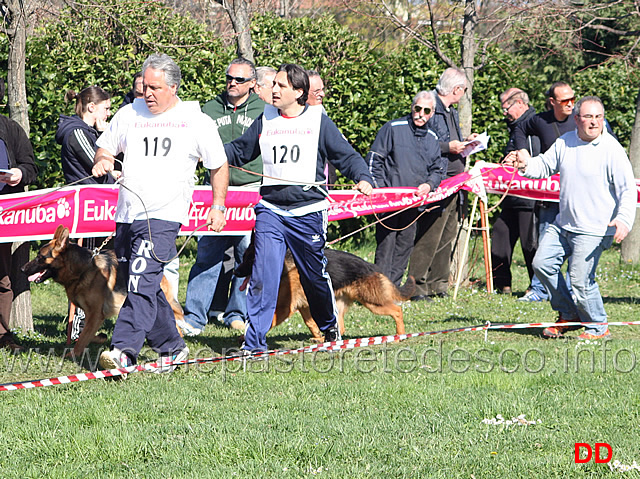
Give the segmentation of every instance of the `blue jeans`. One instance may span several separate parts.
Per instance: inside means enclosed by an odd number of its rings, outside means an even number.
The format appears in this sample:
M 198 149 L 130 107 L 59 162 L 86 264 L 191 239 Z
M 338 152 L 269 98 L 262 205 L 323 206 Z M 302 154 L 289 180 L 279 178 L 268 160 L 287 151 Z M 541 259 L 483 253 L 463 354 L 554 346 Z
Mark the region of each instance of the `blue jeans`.
M 208 312 L 213 299 L 224 260 L 224 254 L 228 247 L 233 246 L 236 266 L 242 262 L 243 255 L 250 243 L 250 235 L 244 236 L 201 236 L 198 241 L 197 256 L 195 264 L 191 268 L 188 281 L 185 306 L 185 321 L 190 325 L 199 329 L 204 329 L 208 321 Z M 243 280 L 233 276 L 228 302 L 223 319 L 223 323 L 228 326 L 235 320 L 247 321 L 246 293 L 239 289 Z
M 563 319 L 570 321 L 578 319 L 582 322 L 594 322 L 603 323 L 607 321 L 607 317 L 598 285 L 595 279 L 595 274 L 602 252 L 611 246 L 613 240 L 612 236 L 596 236 L 572 233 L 562 229 L 555 224 L 551 224 L 548 228 L 545 235 L 540 244 L 533 262 L 534 269 L 540 280 L 550 293 L 550 302 L 553 309 L 559 312 Z M 574 302 L 561 272 L 562 264 L 570 257 L 568 271 L 576 301 Z M 591 325 L 586 327 L 587 332 L 598 335 L 605 333 L 607 327 L 603 325 Z
M 537 209 L 538 221 L 538 248 L 549 225 L 553 223 L 559 211 L 559 203 L 545 203 L 546 207 L 541 207 Z M 534 274 L 531 280 L 531 283 L 529 289 L 535 292 L 544 300 L 548 300 L 549 296 L 548 292 L 535 274 Z

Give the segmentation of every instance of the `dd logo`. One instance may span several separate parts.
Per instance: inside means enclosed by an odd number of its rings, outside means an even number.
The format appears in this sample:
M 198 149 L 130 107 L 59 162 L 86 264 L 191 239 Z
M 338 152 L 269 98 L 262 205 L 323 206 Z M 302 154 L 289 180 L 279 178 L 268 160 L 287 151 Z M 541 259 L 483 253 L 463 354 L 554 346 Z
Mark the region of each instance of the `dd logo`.
M 595 450 L 595 463 L 607 463 L 611 461 L 612 457 L 612 447 L 608 443 L 604 443 L 596 442 L 593 449 Z M 591 460 L 593 455 L 593 451 L 590 445 L 586 443 L 575 443 L 575 449 L 574 458 L 576 464 L 581 463 L 587 463 Z M 587 450 L 587 457 L 583 459 L 580 458 L 580 450 L 583 448 Z M 604 458 L 600 456 L 600 452 L 601 448 L 607 449 L 607 456 Z

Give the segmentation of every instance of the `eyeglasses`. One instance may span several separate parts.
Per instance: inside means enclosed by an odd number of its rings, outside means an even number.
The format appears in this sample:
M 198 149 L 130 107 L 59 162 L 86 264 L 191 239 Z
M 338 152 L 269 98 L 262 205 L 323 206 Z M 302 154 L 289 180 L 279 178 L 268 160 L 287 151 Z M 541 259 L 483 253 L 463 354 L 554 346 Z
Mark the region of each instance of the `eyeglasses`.
M 601 120 L 605 117 L 604 116 L 603 114 L 590 115 L 592 114 L 588 114 L 584 115 L 578 115 L 582 118 L 586 120 L 593 120 L 591 119 Z
M 513 101 L 508 107 L 503 107 L 502 110 L 505 115 L 509 112 L 510 108 L 511 108 L 515 105 L 517 101 Z
M 413 110 L 416 113 L 424 112 L 425 115 L 429 115 L 431 113 L 432 109 L 429 107 L 423 107 L 419 105 L 414 105 Z
M 561 105 L 564 106 L 568 105 L 570 103 L 575 103 L 576 98 L 575 96 L 570 98 L 561 100 L 556 99 L 555 101 Z
M 234 81 L 239 84 L 243 84 L 252 80 L 254 78 L 237 77 L 226 74 L 226 79 L 227 83 L 231 83 L 229 82 Z

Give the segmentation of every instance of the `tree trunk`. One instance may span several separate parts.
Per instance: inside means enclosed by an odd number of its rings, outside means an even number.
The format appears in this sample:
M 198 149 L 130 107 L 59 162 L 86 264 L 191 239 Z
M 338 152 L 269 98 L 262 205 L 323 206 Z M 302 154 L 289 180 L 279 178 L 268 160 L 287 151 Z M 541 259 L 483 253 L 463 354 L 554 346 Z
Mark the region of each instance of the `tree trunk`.
M 281 0 L 280 3 L 280 14 L 283 18 L 288 19 L 292 18 L 291 17 L 291 4 L 290 0 Z
M 26 263 L 29 259 L 30 243 L 25 242 L 13 243 L 12 248 L 12 259 L 11 282 L 14 298 L 12 305 L 10 324 L 10 328 L 19 328 L 23 330 L 33 331 L 33 325 L 32 308 L 30 290 L 30 284 L 25 274 L 20 271 L 20 267 Z
M 458 105 L 461 132 L 464 139 L 472 133 L 472 96 L 474 80 L 474 69 L 477 46 L 475 38 L 475 31 L 477 24 L 477 17 L 475 4 L 473 0 L 466 0 L 463 24 L 463 35 L 461 45 L 461 56 L 462 68 L 467 76 L 468 89 L 461 99 Z M 459 265 L 465 261 L 463 255 L 465 234 L 459 234 L 452 253 L 450 283 L 455 283 Z M 468 285 L 469 274 L 468 259 L 461 271 L 460 285 L 464 286 Z M 472 226 L 469 222 L 468 214 L 465 214 L 459 228 L 459 233 Z M 469 156 L 466 160 L 465 170 L 469 170 Z
M 7 29 L 9 44 L 8 73 L 8 102 L 11 118 L 22 126 L 28 137 L 30 131 L 26 90 L 25 71 L 26 47 L 27 14 L 28 2 L 17 0 L 11 0 L 6 3 L 9 12 L 10 24 Z M 10 324 L 11 327 L 18 327 L 24 330 L 33 330 L 33 321 L 31 305 L 30 286 L 26 276 L 18 269 L 29 260 L 29 243 L 14 243 L 12 247 L 12 265 L 11 282 L 14 295 Z
M 463 32 L 461 46 L 461 56 L 462 68 L 466 74 L 468 85 L 468 89 L 460 101 L 459 106 L 460 127 L 463 137 L 467 137 L 472 131 L 472 98 L 474 79 L 475 56 L 477 51 L 477 44 L 475 38 L 475 32 L 477 25 L 477 17 L 476 8 L 474 0 L 466 0 L 463 22 Z
M 223 0 L 222 4 L 228 14 L 237 37 L 236 41 L 237 45 L 237 55 L 254 62 L 254 57 L 251 38 L 251 11 L 250 6 L 251 0 Z
M 20 124 L 28 136 L 30 132 L 26 91 L 25 70 L 26 48 L 26 33 L 27 25 L 25 8 L 21 6 L 23 2 L 16 0 L 11 0 L 6 3 L 10 13 L 11 23 L 7 31 L 9 42 L 8 75 L 8 103 L 10 111 L 10 115 L 13 120 Z
M 622 243 L 621 248 L 621 257 L 623 261 L 636 264 L 640 261 L 640 213 L 636 207 L 636 213 L 634 227 L 626 238 Z M 636 179 L 640 177 L 640 90 L 636 100 L 636 114 L 631 136 L 629 156 Z

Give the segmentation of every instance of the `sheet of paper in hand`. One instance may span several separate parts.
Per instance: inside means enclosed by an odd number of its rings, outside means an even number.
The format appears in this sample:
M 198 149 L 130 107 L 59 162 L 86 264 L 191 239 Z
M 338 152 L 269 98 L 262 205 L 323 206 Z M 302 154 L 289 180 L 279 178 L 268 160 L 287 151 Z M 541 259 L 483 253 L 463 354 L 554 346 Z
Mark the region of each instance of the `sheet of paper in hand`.
M 470 155 L 475 153 L 486 149 L 490 138 L 485 131 L 481 134 L 477 136 L 474 140 L 467 142 L 464 150 L 462 151 L 461 156 L 466 158 Z

